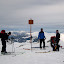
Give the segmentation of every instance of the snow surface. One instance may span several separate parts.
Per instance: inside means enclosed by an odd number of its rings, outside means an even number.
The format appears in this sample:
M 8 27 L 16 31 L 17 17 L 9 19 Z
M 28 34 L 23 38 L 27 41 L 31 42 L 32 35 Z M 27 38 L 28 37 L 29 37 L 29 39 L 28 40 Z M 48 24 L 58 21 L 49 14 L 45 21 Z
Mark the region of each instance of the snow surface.
M 59 42 L 62 47 L 62 48 L 61 47 L 59 52 L 57 51 L 53 52 L 51 46 L 50 48 L 50 43 L 47 43 L 47 42 L 50 38 L 51 36 L 55 36 L 55 33 L 45 33 L 46 39 L 46 46 L 49 46 L 45 48 L 47 49 L 43 50 L 45 49 L 36 48 L 32 48 L 32 51 L 31 48 L 31 44 L 29 42 L 21 43 L 16 42 L 15 41 L 14 46 L 13 50 L 15 47 L 15 53 L 11 53 L 10 55 L 1 55 L 1 52 L 0 54 L 0 64 L 64 64 L 64 49 L 61 49 L 64 48 L 64 34 L 61 34 L 61 38 L 60 42 Z M 12 52 L 12 50 L 13 44 L 8 44 L 11 42 L 7 43 L 7 50 L 8 52 Z M 37 42 L 33 43 L 32 42 L 32 47 L 39 47 L 39 43 Z M 34 36 L 38 36 L 38 32 L 35 32 L 31 34 Z M 35 53 L 37 52 L 47 52 L 49 53 Z M 1 50 L 1 46 L 2 48 L 1 41 L 0 43 L 0 52 Z M 50 52 L 48 52 L 49 50 Z M 26 50 L 27 49 L 29 50 Z

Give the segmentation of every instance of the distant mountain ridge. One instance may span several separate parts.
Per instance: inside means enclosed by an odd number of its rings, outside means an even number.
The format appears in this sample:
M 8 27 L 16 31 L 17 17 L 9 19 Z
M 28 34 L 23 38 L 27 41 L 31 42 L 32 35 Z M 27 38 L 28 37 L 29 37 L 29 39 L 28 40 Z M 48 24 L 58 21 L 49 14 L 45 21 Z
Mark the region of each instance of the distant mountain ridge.
M 30 36 L 27 32 L 21 31 L 22 32 L 18 31 L 13 31 L 11 37 L 15 38 L 14 39 L 14 42 L 20 42 L 18 43 L 27 42 L 25 41 L 30 40 Z M 35 36 L 31 39 L 33 39 L 33 42 L 37 42 L 37 40 L 38 40 L 36 36 Z

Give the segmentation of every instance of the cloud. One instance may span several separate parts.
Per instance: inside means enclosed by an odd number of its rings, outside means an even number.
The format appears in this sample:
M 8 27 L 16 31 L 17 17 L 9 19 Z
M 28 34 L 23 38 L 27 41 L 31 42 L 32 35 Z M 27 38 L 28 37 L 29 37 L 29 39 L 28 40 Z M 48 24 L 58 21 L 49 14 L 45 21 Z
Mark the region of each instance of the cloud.
M 11 25 L 25 25 L 23 24 L 27 25 L 28 23 L 28 19 L 32 18 L 32 20 L 33 18 L 36 24 L 43 23 L 61 22 L 62 21 L 63 23 L 64 19 L 63 16 L 64 18 L 64 0 L 1 0 L 0 3 L 0 24 Z

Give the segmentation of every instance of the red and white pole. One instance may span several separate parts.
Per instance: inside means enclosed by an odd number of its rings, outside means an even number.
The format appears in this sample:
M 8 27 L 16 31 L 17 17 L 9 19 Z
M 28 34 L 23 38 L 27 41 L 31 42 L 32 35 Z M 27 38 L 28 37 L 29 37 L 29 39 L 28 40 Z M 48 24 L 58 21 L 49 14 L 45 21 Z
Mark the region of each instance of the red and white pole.
M 31 20 L 33 19 L 29 20 L 30 28 L 30 37 L 31 49 L 32 51 L 32 39 L 31 28 L 32 28 L 31 25 L 33 24 L 33 20 Z

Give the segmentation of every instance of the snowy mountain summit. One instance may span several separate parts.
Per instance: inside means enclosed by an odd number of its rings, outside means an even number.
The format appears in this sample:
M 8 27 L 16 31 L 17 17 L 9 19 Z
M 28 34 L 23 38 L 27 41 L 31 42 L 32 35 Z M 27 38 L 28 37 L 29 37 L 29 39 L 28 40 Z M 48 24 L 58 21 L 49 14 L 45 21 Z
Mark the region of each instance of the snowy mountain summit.
M 7 52 L 10 52 L 12 54 L 4 55 L 3 56 L 0 52 L 0 64 L 6 64 L 4 63 L 9 64 L 64 64 L 64 35 L 62 32 L 61 37 L 59 44 L 63 47 L 61 48 L 60 46 L 60 51 L 59 52 L 57 51 L 53 52 L 55 51 L 52 51 L 52 49 L 49 42 L 48 44 L 47 42 L 50 38 L 51 36 L 55 36 L 55 33 L 45 33 L 46 39 L 45 43 L 46 43 L 46 48 L 44 49 L 42 48 L 41 50 L 39 47 L 39 43 L 37 42 L 32 43 L 32 50 L 31 47 L 31 43 L 27 41 L 24 43 L 22 43 L 14 42 L 14 46 L 13 43 L 11 44 L 7 42 Z M 35 39 L 38 35 L 38 32 L 34 32 L 33 34 L 32 32 L 33 37 L 35 37 Z M 0 50 L 1 52 L 1 48 L 2 46 L 0 41 L 0 43 Z M 27 34 L 29 34 L 28 32 Z

